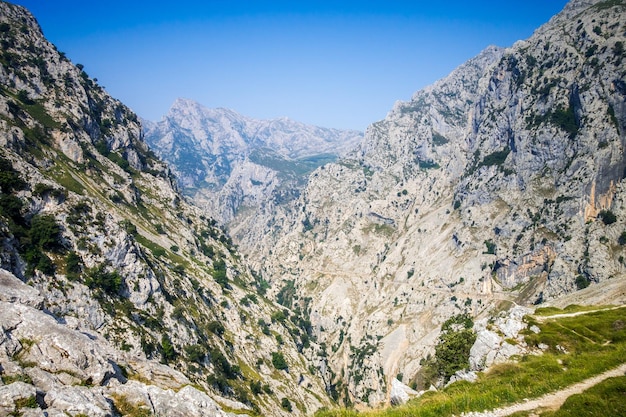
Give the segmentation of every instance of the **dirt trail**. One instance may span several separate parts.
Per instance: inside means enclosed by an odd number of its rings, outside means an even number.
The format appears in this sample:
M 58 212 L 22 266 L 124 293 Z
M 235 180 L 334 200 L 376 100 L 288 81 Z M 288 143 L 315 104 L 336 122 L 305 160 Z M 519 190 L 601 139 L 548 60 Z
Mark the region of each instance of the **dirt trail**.
M 573 313 L 566 313 L 553 315 L 543 316 L 533 316 L 537 321 L 542 322 L 549 320 L 560 318 L 573 317 L 597 312 L 602 311 L 606 311 L 624 308 L 626 308 L 626 305 L 621 305 L 613 307 L 592 310 L 575 312 Z
M 466 415 L 476 417 L 504 417 L 520 411 L 543 410 L 558 410 L 562 405 L 570 396 L 581 393 L 586 390 L 609 378 L 614 377 L 622 376 L 626 374 L 626 363 L 618 367 L 600 374 L 556 392 L 545 395 L 539 398 L 501 408 L 483 413 L 471 413 Z

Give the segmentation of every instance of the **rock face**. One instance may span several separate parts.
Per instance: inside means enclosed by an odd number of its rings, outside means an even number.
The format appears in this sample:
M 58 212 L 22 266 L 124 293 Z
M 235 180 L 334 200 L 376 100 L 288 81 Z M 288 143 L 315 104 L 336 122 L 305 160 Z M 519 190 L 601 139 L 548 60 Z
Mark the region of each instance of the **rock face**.
M 193 101 L 185 99 L 177 99 L 165 117 L 158 123 L 144 122 L 145 139 L 159 156 L 170 163 L 184 191 L 193 196 L 195 201 L 224 224 L 236 222 L 243 228 L 249 212 L 277 200 L 292 199 L 309 173 L 322 164 L 333 161 L 353 148 L 362 138 L 362 132 L 323 128 L 307 125 L 284 118 L 272 120 L 257 120 L 246 117 L 227 109 L 208 109 Z
M 0 362 L 3 368 L 3 381 L 18 380 L 0 387 L 0 409 L 8 413 L 25 408 L 45 408 L 48 415 L 68 413 L 69 415 L 110 416 L 122 411 L 116 407 L 144 408 L 157 415 L 180 416 L 194 415 L 201 416 L 226 416 L 219 406 L 206 394 L 189 385 L 190 381 L 181 374 L 176 375 L 175 371 L 119 351 L 104 338 L 68 328 L 43 311 L 27 303 L 0 301 L 0 318 L 2 334 L 0 341 Z M 34 290 L 6 271 L 0 270 L 2 280 L 0 290 L 9 290 L 21 300 L 32 299 Z M 152 372 L 165 373 L 170 379 L 165 385 L 182 389 L 176 392 L 153 385 L 159 382 L 150 378 L 150 384 L 126 378 L 129 371 L 136 371 L 146 377 Z
M 499 316 L 491 322 L 486 318 L 477 321 L 474 326 L 474 330 L 477 335 L 476 341 L 470 350 L 469 367 L 471 371 L 481 371 L 486 369 L 494 363 L 504 362 L 514 355 L 519 355 L 529 352 L 520 331 L 527 328 L 527 324 L 523 322 L 523 317 L 528 314 L 532 313 L 533 309 L 517 306 L 510 310 L 507 314 Z
M 466 311 L 477 317 L 490 315 L 497 306 L 538 304 L 604 281 L 625 279 L 624 243 L 626 142 L 625 5 L 614 1 L 571 1 L 564 10 L 527 39 L 505 49 L 490 47 L 437 83 L 416 93 L 410 101 L 397 103 L 385 119 L 370 126 L 361 145 L 346 157 L 316 170 L 295 202 L 258 209 L 245 232 L 235 235 L 240 246 L 261 274 L 272 281 L 278 299 L 290 308 L 309 308 L 312 327 L 328 359 L 327 379 L 345 397 L 356 403 L 376 404 L 385 401 L 393 378 L 400 372 L 407 383 L 418 373 L 420 359 L 431 352 L 443 319 Z M 495 347 L 498 342 L 485 332 L 483 344 Z
M 0 1 L 0 209 L 0 414 L 33 412 L 27 415 L 76 415 L 105 416 L 135 414 L 223 416 L 223 407 L 243 413 L 274 415 L 308 414 L 330 404 L 325 383 L 303 355 L 315 346 L 311 329 L 300 312 L 290 312 L 264 297 L 268 282 L 248 269 L 227 234 L 198 209 L 186 203 L 165 164 L 146 147 L 137 117 L 46 41 L 34 18 L 24 8 Z M 283 398 L 293 403 L 293 413 L 281 408 Z

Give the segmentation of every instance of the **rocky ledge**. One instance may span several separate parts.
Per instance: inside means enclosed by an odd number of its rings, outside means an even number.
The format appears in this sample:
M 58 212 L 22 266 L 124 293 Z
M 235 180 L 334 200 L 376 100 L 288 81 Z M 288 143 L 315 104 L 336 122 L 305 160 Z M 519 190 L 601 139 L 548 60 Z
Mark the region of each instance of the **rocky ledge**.
M 182 416 L 229 416 L 211 397 L 195 388 L 183 374 L 162 364 L 129 355 L 125 358 L 103 338 L 83 331 L 56 318 L 42 308 L 43 298 L 39 292 L 5 270 L 0 270 L 0 416 L 15 413 L 25 416 L 65 416 L 69 415 L 110 416 L 144 411 L 153 415 Z M 245 406 L 233 402 L 230 407 L 245 411 Z

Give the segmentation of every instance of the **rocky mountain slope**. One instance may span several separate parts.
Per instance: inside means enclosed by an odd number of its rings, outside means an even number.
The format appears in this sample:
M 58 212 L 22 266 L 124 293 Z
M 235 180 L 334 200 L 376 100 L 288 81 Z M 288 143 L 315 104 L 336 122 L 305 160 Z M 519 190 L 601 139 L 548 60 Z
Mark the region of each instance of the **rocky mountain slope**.
M 109 96 L 79 65 L 75 65 L 47 42 L 34 18 L 23 8 L 0 1 L 0 365 L 0 415 L 78 415 L 101 416 L 126 415 L 226 415 L 230 413 L 274 415 L 306 414 L 330 403 L 316 365 L 323 366 L 323 359 L 306 360 L 304 354 L 316 348 L 305 311 L 288 311 L 264 297 L 267 283 L 248 269 L 230 239 L 213 220 L 185 202 L 164 163 L 157 159 L 145 144 L 137 117 L 123 104 Z
M 209 109 L 191 100 L 177 99 L 165 117 L 158 123 L 144 121 L 145 139 L 154 151 L 171 165 L 184 192 L 224 224 L 235 222 L 244 228 L 249 214 L 260 206 L 276 201 L 283 202 L 296 197 L 308 174 L 321 165 L 335 160 L 353 148 L 363 137 L 361 132 L 322 128 L 308 125 L 284 118 L 272 120 L 257 120 L 246 117 L 227 109 Z
M 398 103 L 384 120 L 371 125 L 358 149 L 339 161 L 317 168 L 297 201 L 258 210 L 245 233 L 233 235 L 258 270 L 272 282 L 278 300 L 288 307 L 310 307 L 313 329 L 330 362 L 327 377 L 335 383 L 336 395 L 356 404 L 374 405 L 386 402 L 396 375 L 405 383 L 420 382 L 420 361 L 432 352 L 442 321 L 463 311 L 482 318 L 513 305 L 539 304 L 599 283 L 626 280 L 625 176 L 626 160 L 626 6 L 622 1 L 574 0 L 530 38 L 505 49 L 490 47 L 437 83 L 415 94 L 409 102 Z

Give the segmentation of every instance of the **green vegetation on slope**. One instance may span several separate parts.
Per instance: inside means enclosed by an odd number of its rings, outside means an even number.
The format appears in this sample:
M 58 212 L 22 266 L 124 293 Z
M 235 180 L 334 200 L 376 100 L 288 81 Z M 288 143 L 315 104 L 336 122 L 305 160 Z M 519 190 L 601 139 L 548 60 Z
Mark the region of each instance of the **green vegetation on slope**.
M 532 317 L 527 317 L 528 325 L 537 325 L 542 331 L 537 334 L 530 332 L 526 335 L 526 341 L 530 347 L 544 347 L 545 354 L 522 356 L 518 361 L 493 366 L 488 372 L 480 374 L 476 384 L 463 381 L 455 383 L 440 391 L 430 392 L 399 407 L 361 413 L 351 410 L 324 410 L 317 413 L 317 417 L 366 415 L 371 417 L 424 416 L 436 417 L 459 415 L 464 412 L 489 410 L 543 395 L 561 389 L 624 363 L 626 356 L 626 322 L 623 308 L 597 311 L 572 317 L 553 318 L 545 317 L 541 323 Z M 620 389 L 608 387 L 605 391 Z M 580 414 L 557 414 L 562 415 L 584 415 Z

